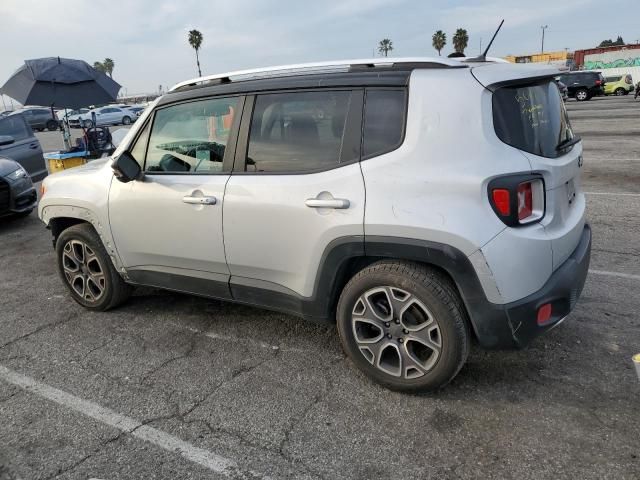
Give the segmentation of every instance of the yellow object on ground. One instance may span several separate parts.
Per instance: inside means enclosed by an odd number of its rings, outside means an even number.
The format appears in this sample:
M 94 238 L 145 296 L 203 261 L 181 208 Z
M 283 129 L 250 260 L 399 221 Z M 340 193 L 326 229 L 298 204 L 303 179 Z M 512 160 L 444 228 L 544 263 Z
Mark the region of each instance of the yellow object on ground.
M 43 157 L 47 160 L 49 173 L 55 173 L 63 170 L 68 169 L 86 164 L 87 162 L 86 156 L 88 152 L 80 152 L 66 153 L 53 152 L 49 153 L 45 153 Z

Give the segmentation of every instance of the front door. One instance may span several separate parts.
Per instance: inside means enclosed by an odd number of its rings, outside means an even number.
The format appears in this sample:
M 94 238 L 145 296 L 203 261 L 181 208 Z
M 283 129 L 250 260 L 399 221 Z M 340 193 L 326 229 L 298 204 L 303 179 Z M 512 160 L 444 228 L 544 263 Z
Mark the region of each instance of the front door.
M 131 154 L 143 165 L 144 179 L 124 184 L 113 178 L 109 199 L 109 211 L 111 227 L 117 250 L 130 278 L 138 283 L 222 298 L 229 298 L 228 280 L 229 276 L 222 234 L 222 217 L 225 187 L 232 166 L 237 125 L 243 101 L 242 97 L 229 97 L 202 100 L 159 107 L 130 148 Z
M 250 302 L 262 293 L 262 304 L 277 303 L 278 294 L 308 298 L 313 295 L 316 276 L 323 255 L 332 241 L 341 238 L 363 238 L 364 202 L 365 194 L 359 162 L 363 91 L 357 90 L 326 90 L 264 94 L 247 100 L 238 145 L 234 171 L 227 185 L 224 208 L 224 230 L 227 259 L 231 275 L 230 286 L 235 299 Z M 251 103 L 255 103 L 253 114 L 249 116 Z M 264 291 L 274 291 L 276 295 L 264 295 Z

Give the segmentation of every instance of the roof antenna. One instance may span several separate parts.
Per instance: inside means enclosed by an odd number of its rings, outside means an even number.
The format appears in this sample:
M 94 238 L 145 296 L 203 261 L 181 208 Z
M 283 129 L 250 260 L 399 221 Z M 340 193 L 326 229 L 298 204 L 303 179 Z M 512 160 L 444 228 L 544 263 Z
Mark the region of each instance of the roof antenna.
M 471 58 L 464 60 L 467 62 L 485 62 L 486 60 L 486 56 L 494 41 L 504 22 L 503 18 L 491 39 L 486 48 L 482 54 L 476 57 Z

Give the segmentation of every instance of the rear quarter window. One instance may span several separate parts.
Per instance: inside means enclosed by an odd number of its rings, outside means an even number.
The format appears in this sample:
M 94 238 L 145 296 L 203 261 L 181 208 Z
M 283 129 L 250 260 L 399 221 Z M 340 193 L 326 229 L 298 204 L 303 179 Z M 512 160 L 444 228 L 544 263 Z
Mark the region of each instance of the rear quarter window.
M 369 158 L 387 153 L 399 147 L 403 140 L 405 126 L 406 108 L 406 89 L 368 89 L 366 93 L 363 136 L 363 158 Z
M 493 118 L 495 131 L 499 139 L 509 145 L 526 152 L 549 158 L 559 157 L 558 145 L 573 138 L 573 134 L 565 108 L 557 86 L 554 81 L 546 81 L 535 84 L 499 87 L 493 94 Z

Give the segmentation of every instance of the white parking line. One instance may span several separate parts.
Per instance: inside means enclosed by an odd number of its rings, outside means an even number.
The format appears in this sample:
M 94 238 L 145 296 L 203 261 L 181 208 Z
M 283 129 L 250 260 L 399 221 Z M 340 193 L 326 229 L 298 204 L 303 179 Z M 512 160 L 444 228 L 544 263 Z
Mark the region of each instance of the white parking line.
M 607 276 L 637 280 L 640 280 L 640 275 L 629 274 L 616 272 L 597 270 L 590 269 L 589 272 L 591 274 Z
M 39 382 L 36 380 L 0 365 L 0 379 L 6 382 L 24 389 L 29 392 L 112 427 L 155 445 L 171 453 L 178 453 L 185 458 L 214 472 L 225 476 L 237 478 L 240 472 L 235 462 L 207 450 L 202 449 L 158 429 L 145 425 L 133 418 L 125 416 L 92 402 Z M 246 472 L 254 475 L 250 478 L 265 478 L 254 472 Z
M 587 195 L 600 195 L 619 196 L 623 196 L 640 197 L 640 193 L 627 193 L 607 192 L 583 192 Z

